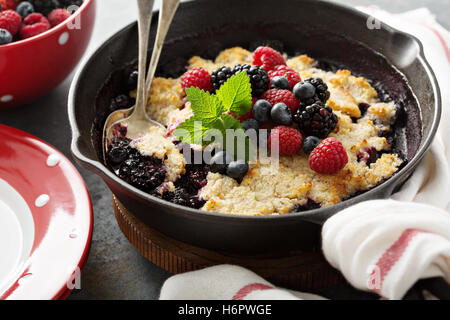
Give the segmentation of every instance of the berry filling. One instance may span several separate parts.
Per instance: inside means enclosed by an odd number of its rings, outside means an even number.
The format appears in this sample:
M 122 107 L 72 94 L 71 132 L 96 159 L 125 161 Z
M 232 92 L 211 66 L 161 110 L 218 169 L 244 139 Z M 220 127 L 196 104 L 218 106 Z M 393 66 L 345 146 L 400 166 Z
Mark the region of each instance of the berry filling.
M 371 148 L 365 147 L 361 149 L 357 154 L 358 162 L 363 162 L 367 165 L 370 166 L 370 164 L 376 162 L 376 161 L 378 158 L 378 154 L 376 149 L 372 147 Z
M 300 212 L 312 210 L 316 209 L 321 208 L 321 205 L 318 203 L 308 198 L 306 204 L 301 204 L 303 205 L 298 204 L 293 207 L 291 211 L 292 212 Z
M 135 148 L 130 145 L 130 140 L 126 138 L 114 138 L 107 153 L 107 161 L 119 177 L 134 186 L 144 191 L 151 193 L 164 182 L 166 174 L 166 170 L 162 164 L 161 160 L 154 157 L 144 156 Z

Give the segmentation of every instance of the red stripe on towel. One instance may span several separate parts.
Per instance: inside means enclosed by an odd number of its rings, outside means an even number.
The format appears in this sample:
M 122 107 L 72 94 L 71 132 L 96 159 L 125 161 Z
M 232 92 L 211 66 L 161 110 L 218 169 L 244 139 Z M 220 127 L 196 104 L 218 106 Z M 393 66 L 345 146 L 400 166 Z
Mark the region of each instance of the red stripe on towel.
M 371 279 L 378 273 L 377 277 L 379 278 L 379 285 L 372 289 L 379 294 L 381 293 L 381 289 L 385 278 L 389 272 L 395 264 L 401 257 L 411 241 L 417 234 L 425 232 L 417 229 L 406 229 L 392 246 L 386 250 L 377 262 L 375 267 L 371 275 Z
M 252 283 L 254 284 L 249 284 L 243 287 L 233 296 L 232 300 L 242 300 L 249 294 L 254 291 L 261 290 L 274 289 L 273 287 L 260 283 Z

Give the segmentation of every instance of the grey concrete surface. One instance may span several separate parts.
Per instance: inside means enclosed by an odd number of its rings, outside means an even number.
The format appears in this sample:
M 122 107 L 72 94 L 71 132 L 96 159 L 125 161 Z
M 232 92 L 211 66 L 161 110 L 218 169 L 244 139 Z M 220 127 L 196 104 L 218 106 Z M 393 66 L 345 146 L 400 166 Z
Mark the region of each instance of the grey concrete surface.
M 68 299 L 157 299 L 161 285 L 171 275 L 150 263 L 137 252 L 129 243 L 120 231 L 117 225 L 112 211 L 111 194 L 101 179 L 79 167 L 89 189 L 94 207 L 95 222 L 91 253 L 86 267 L 82 276 L 82 289 L 71 294 Z M 69 149 L 70 139 L 70 133 L 67 115 L 67 96 L 73 73 L 58 87 L 47 95 L 28 105 L 16 110 L 0 112 L 0 123 L 8 125 L 24 130 L 45 140 L 60 150 L 72 160 Z M 129 22 L 135 19 L 135 9 L 134 1 L 116 0 L 97 0 L 99 9 L 93 37 L 86 56 L 104 40 Z M 450 30 L 450 2 L 446 0 L 411 0 L 407 1 L 399 0 L 337 0 L 337 2 L 352 5 L 376 5 L 383 9 L 395 12 L 399 12 L 425 6 L 432 11 L 443 26 Z M 371 296 L 356 292 L 347 286 L 321 289 L 319 293 L 332 298 L 363 298 L 371 298 Z

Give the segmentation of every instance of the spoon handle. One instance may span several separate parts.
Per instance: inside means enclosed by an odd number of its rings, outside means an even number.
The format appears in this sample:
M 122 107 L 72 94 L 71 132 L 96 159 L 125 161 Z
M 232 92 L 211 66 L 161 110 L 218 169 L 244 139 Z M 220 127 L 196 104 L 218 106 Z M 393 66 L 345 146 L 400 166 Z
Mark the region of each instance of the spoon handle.
M 179 4 L 180 0 L 161 0 L 161 7 L 159 15 L 158 27 L 155 41 L 152 53 L 152 55 L 149 67 L 147 74 L 146 85 L 146 91 L 148 95 L 152 82 L 158 63 L 159 59 L 165 39 L 173 18 Z
M 145 114 L 146 98 L 145 73 L 146 69 L 147 57 L 149 38 L 150 27 L 151 23 L 154 0 L 137 0 L 138 10 L 138 32 L 139 42 L 138 65 L 138 80 L 137 89 L 136 106 L 134 111 L 133 116 L 143 119 L 145 118 Z

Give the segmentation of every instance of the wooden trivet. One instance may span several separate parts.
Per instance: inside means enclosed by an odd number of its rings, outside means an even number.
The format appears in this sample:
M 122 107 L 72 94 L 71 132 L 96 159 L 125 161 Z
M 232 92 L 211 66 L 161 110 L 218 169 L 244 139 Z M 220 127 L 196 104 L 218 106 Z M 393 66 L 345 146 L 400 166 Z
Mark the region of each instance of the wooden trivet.
M 238 265 L 248 268 L 274 284 L 279 286 L 296 290 L 304 291 L 327 287 L 345 281 L 340 273 L 329 265 L 320 252 L 301 252 L 297 251 L 291 252 L 250 256 L 242 256 L 214 251 L 185 243 L 165 235 L 141 222 L 131 213 L 113 196 L 113 205 L 118 225 L 126 237 L 141 254 L 156 265 L 173 274 L 196 270 L 206 267 L 224 263 Z

